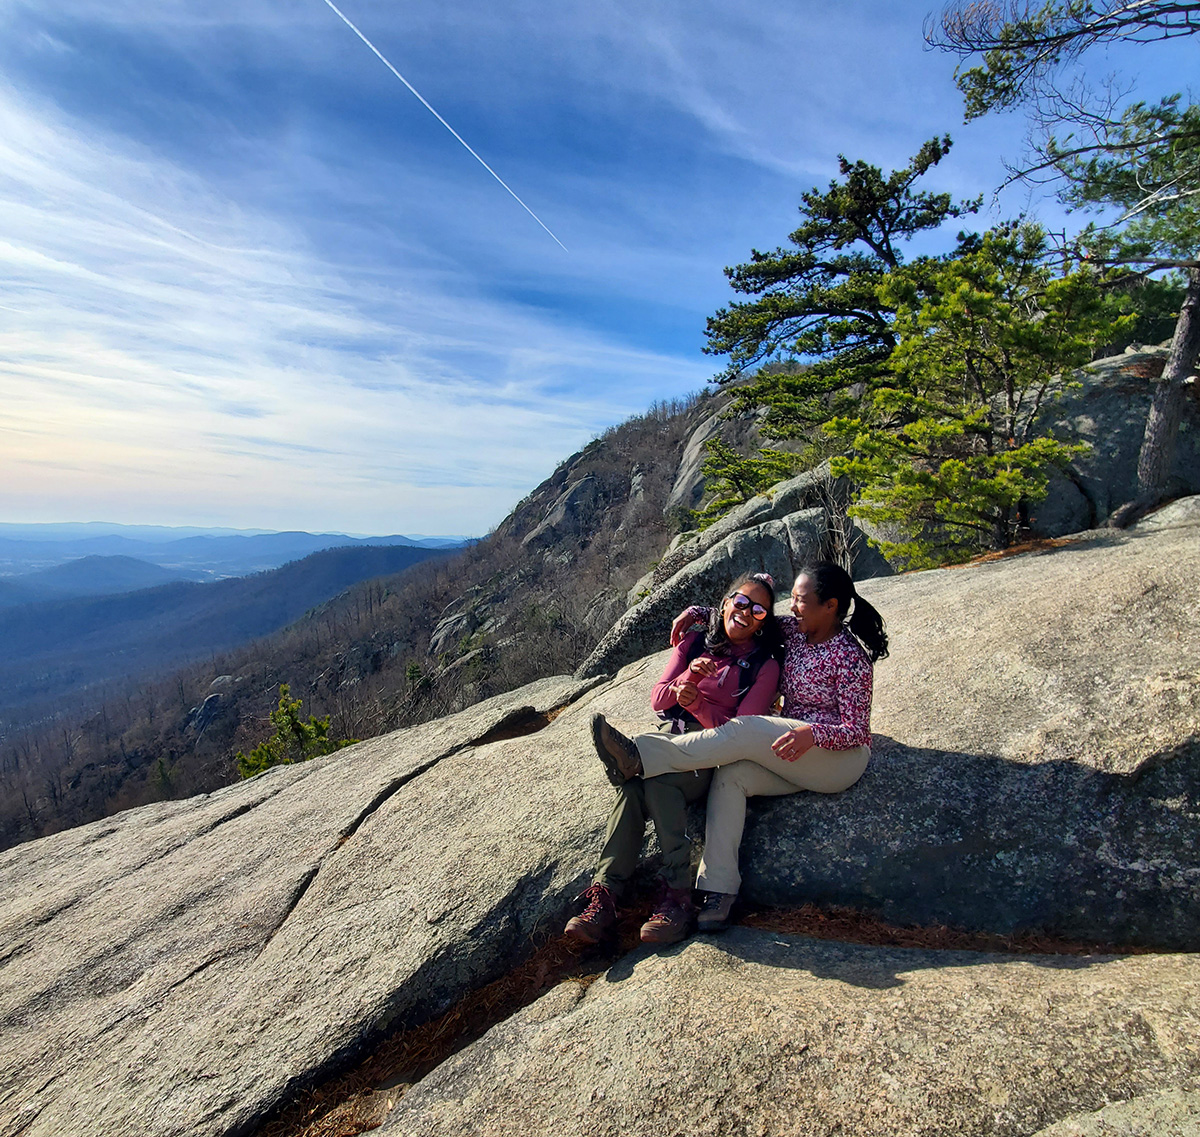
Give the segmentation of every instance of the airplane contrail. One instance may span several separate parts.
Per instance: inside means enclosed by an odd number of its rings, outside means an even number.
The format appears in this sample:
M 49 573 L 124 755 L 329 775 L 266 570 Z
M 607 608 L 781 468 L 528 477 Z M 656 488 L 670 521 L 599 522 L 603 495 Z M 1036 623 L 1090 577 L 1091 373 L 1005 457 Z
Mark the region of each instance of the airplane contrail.
M 454 129 L 387 59 L 352 21 L 330 0 L 323 0 L 327 5 L 364 43 L 381 61 L 487 171 L 565 251 L 570 251 L 533 211 Z

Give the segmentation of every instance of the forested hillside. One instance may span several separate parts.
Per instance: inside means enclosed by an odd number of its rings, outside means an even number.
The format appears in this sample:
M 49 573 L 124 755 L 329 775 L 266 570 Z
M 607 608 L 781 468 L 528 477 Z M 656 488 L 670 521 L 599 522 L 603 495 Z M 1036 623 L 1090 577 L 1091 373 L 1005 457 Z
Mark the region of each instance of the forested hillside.
M 689 438 L 719 432 L 742 448 L 755 439 L 752 419 L 719 422 L 727 397 L 707 393 L 686 401 L 660 405 L 606 433 L 565 462 L 486 538 L 466 550 L 357 586 L 307 612 L 287 629 L 230 652 L 216 648 L 178 672 L 110 689 L 82 711 L 65 706 L 39 724 L 10 729 L 0 745 L 0 843 L 7 845 L 137 804 L 213 789 L 236 778 L 234 754 L 263 740 L 282 682 L 304 700 L 304 714 L 329 715 L 333 738 L 366 737 L 443 714 L 544 675 L 571 671 L 627 607 L 629 590 L 651 566 L 673 534 L 690 522 L 703 452 L 684 455 Z M 160 589 L 143 595 L 141 619 L 160 626 L 162 644 L 204 633 L 205 611 L 188 609 L 185 620 L 166 619 L 156 606 L 160 596 L 189 595 Z M 83 669 L 104 640 L 59 608 L 58 635 L 78 644 L 75 665 Z M 21 635 L 36 637 L 34 625 L 21 624 Z
M 229 649 L 284 627 L 308 610 L 361 580 L 395 573 L 437 554 L 435 550 L 401 546 L 366 546 L 318 552 L 271 571 L 209 583 L 179 582 L 114 595 L 42 601 L 0 611 L 0 639 L 8 648 L 0 663 L 0 721 L 11 726 L 47 717 L 66 704 L 95 701 L 91 689 L 100 684 L 118 684 Z

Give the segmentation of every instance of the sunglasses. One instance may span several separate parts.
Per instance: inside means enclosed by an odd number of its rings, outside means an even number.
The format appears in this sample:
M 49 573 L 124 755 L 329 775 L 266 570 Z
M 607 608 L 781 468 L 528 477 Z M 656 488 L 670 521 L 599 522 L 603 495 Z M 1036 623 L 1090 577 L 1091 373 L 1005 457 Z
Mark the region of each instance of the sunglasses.
M 744 612 L 748 609 L 755 620 L 763 620 L 767 614 L 767 608 L 757 602 L 753 602 L 750 598 L 740 593 L 735 593 L 730 598 L 735 609 Z

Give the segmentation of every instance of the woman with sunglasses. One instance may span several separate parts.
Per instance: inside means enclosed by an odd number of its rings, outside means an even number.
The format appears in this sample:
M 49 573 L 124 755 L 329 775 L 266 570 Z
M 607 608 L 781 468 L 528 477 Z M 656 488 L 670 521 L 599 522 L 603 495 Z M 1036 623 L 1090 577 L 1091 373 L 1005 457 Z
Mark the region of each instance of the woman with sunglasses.
M 777 697 L 783 645 L 773 611 L 775 599 L 773 579 L 766 573 L 745 575 L 733 583 L 720 607 L 705 611 L 706 626 L 681 635 L 651 696 L 651 708 L 664 720 L 664 739 L 716 727 L 736 716 L 762 715 L 772 709 Z M 661 777 L 628 780 L 609 774 L 617 788 L 599 864 L 591 886 L 582 895 L 587 908 L 567 923 L 565 934 L 587 943 L 597 943 L 616 923 L 616 905 L 634 873 L 641 850 L 647 817 L 653 822 L 662 855 L 663 888 L 654 912 L 640 930 L 643 943 L 674 943 L 690 934 L 695 916 L 686 815 L 688 805 L 705 797 L 713 774 L 707 770 L 663 773 Z
M 749 796 L 790 794 L 802 790 L 836 794 L 859 780 L 869 759 L 873 663 L 887 655 L 888 640 L 880 613 L 856 593 L 852 579 L 839 566 L 822 562 L 802 569 L 791 593 L 791 615 L 778 619 L 785 646 L 782 686 L 783 716 L 739 717 L 715 729 L 675 738 L 642 734 L 628 740 L 597 715 L 592 728 L 597 751 L 611 778 L 640 780 L 647 784 L 674 772 L 718 767 L 709 796 L 705 852 L 697 887 L 707 892 L 697 921 L 700 932 L 726 928 L 740 885 L 738 854 Z M 693 621 L 708 614 L 704 608 L 690 608 L 678 617 L 671 631 L 674 642 Z

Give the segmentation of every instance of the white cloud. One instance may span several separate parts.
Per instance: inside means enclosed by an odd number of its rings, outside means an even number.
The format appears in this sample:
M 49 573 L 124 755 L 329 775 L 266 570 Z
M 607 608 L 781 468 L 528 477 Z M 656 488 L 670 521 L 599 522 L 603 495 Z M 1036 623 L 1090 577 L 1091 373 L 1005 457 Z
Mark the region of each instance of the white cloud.
M 929 182 L 960 197 L 988 191 L 1003 177 L 999 156 L 1019 149 L 1019 117 L 963 129 L 948 57 L 924 53 L 919 34 L 926 7 L 890 1 L 719 4 L 712 0 L 604 0 L 591 4 L 346 0 L 351 17 L 572 250 L 564 255 L 322 4 L 105 0 L 0 0 L 0 173 L 0 516 L 433 532 L 483 530 L 588 437 L 653 400 L 699 388 L 720 365 L 701 356 L 704 316 L 730 299 L 720 268 L 785 239 L 801 192 L 833 176 L 838 152 L 889 167 L 903 163 L 926 137 L 950 129 L 958 144 Z
M 644 406 L 655 393 L 698 388 L 711 370 L 706 364 L 641 351 L 481 293 L 468 281 L 443 273 L 399 270 L 386 280 L 323 261 L 284 224 L 238 208 L 201 181 L 127 142 L 96 137 L 9 89 L 0 91 L 0 268 L 8 282 L 0 312 L 0 434 L 0 510 L 12 517 L 226 518 L 247 524 L 469 531 L 486 529 L 561 458 L 607 424 Z

